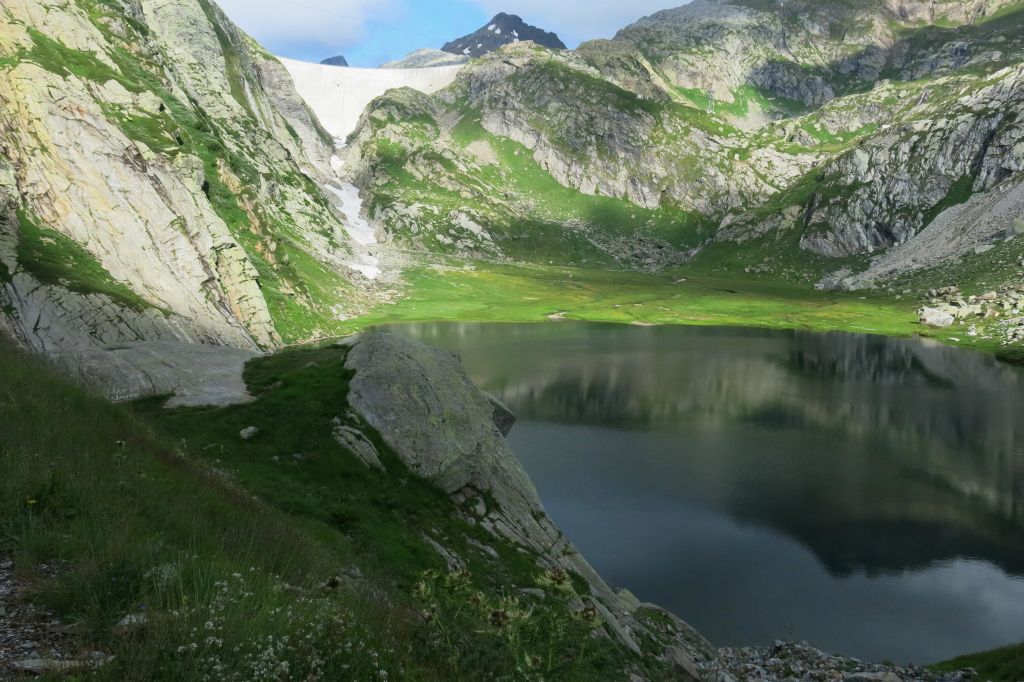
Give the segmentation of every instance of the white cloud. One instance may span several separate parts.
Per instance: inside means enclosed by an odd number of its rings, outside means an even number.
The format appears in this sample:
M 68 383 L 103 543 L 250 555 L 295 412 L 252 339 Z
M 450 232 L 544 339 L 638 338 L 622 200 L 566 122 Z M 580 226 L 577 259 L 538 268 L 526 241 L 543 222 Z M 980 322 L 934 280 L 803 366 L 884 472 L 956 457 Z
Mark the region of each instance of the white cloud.
M 403 0 L 219 0 L 219 4 L 236 23 L 272 50 L 292 45 L 334 49 L 354 44 L 366 37 L 366 24 L 371 19 L 379 21 L 399 16 L 405 6 Z
M 686 4 L 690 0 L 636 0 L 626 3 L 616 0 L 603 2 L 598 0 L 472 0 L 491 14 L 503 11 L 521 16 L 526 22 L 557 33 L 568 46 L 574 47 L 578 42 L 591 39 L 612 37 L 617 31 L 642 17 L 663 9 L 673 8 Z

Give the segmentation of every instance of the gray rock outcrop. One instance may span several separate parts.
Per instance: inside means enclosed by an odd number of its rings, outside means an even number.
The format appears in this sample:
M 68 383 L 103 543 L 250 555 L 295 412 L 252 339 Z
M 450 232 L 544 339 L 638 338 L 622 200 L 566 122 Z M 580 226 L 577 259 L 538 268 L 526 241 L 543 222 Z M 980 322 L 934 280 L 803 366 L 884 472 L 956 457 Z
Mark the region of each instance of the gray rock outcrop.
M 257 355 L 252 351 L 229 347 L 167 341 L 147 341 L 121 344 L 100 348 L 55 351 L 48 354 L 57 366 L 112 400 L 127 401 L 159 396 L 169 396 L 166 407 L 225 406 L 253 401 L 243 378 L 244 365 Z
M 688 625 L 668 614 L 661 614 L 672 622 L 674 635 L 668 639 L 644 619 L 645 607 L 610 588 L 563 535 L 545 513 L 534 486 L 503 438 L 501 426 L 509 424 L 506 411 L 496 417 L 494 399 L 481 391 L 467 377 L 457 356 L 393 334 L 371 333 L 350 339 L 346 367 L 355 373 L 350 383 L 349 404 L 375 430 L 411 470 L 432 482 L 460 502 L 469 506 L 485 505 L 481 523 L 492 532 L 534 553 L 545 568 L 560 568 L 582 576 L 588 584 L 595 603 L 616 639 L 637 652 L 644 637 L 653 637 L 665 647 L 664 658 L 675 662 L 681 679 L 690 679 L 696 664 L 715 655 L 708 643 Z
M 318 186 L 331 177 L 331 141 L 296 92 L 284 68 L 229 21 L 214 3 L 203 0 L 114 0 L 106 10 L 91 12 L 72 0 L 41 4 L 27 0 L 12 0 L 3 5 L 9 20 L 0 22 L 0 208 L 0 250 L 7 276 L 0 278 L 4 328 L 29 347 L 44 350 L 82 348 L 148 340 L 221 344 L 250 349 L 271 349 L 304 333 L 281 327 L 280 307 L 296 305 L 329 320 L 361 298 L 353 285 L 341 296 L 352 272 L 345 263 L 351 249 L 340 216 Z M 69 239 L 91 261 L 88 276 L 124 290 L 133 303 L 92 291 L 62 251 L 61 239 Z M 337 296 L 316 298 L 288 262 L 293 257 L 311 260 Z M 43 230 L 34 252 L 25 247 L 25 220 Z M 49 260 L 66 261 L 70 276 L 56 274 Z M 42 265 L 23 260 L 51 248 Z

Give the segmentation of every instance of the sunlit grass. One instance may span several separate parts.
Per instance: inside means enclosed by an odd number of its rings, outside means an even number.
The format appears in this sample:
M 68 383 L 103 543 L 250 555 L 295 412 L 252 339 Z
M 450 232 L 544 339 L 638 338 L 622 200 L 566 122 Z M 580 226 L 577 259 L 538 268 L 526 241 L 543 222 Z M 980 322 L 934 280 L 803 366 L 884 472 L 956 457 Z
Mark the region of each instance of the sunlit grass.
M 477 265 L 473 268 L 441 269 L 421 266 L 407 273 L 409 284 L 405 296 L 395 304 L 382 306 L 350 323 L 349 332 L 375 324 L 406 321 L 478 321 L 515 322 L 544 321 L 554 314 L 563 319 L 642 324 L 720 325 L 839 330 L 906 336 L 926 331 L 916 321 L 912 303 L 902 303 L 879 297 L 814 291 L 808 286 L 761 280 L 670 274 L 649 274 L 620 271 L 596 271 L 554 267 Z

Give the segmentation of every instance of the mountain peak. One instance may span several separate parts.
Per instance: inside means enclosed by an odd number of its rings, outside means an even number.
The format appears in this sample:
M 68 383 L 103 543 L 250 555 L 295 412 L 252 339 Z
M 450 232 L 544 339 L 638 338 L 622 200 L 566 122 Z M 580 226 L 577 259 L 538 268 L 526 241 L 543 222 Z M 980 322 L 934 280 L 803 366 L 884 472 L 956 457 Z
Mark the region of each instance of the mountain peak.
M 323 65 L 346 67 L 349 65 L 345 57 L 341 55 L 337 55 L 323 60 L 320 63 Z
M 441 49 L 446 52 L 472 57 L 479 57 L 494 51 L 508 44 L 524 41 L 532 41 L 540 45 L 555 49 L 563 49 L 567 47 L 556 34 L 528 24 L 520 16 L 499 12 L 490 21 L 475 32 L 454 40 L 444 45 Z

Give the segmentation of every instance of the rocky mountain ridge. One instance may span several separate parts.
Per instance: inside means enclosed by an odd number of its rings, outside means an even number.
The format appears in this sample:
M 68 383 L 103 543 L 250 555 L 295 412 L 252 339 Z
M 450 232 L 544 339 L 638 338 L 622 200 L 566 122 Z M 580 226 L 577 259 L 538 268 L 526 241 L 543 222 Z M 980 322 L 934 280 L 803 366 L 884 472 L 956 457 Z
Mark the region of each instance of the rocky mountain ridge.
M 550 49 L 566 49 L 565 45 L 557 35 L 526 23 L 518 16 L 502 12 L 497 14 L 484 26 L 472 33 L 450 41 L 441 47 L 441 51 L 472 58 L 476 58 L 492 52 L 504 46 L 529 40 Z
M 464 55 L 458 55 L 436 49 L 424 48 L 412 52 L 401 59 L 384 63 L 380 68 L 426 68 L 430 67 L 460 65 L 468 62 L 470 58 Z

